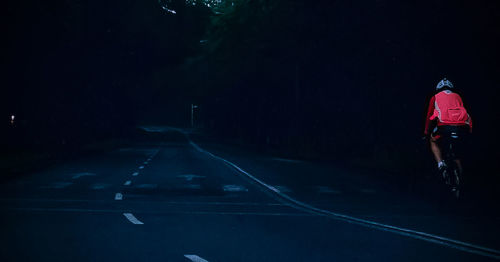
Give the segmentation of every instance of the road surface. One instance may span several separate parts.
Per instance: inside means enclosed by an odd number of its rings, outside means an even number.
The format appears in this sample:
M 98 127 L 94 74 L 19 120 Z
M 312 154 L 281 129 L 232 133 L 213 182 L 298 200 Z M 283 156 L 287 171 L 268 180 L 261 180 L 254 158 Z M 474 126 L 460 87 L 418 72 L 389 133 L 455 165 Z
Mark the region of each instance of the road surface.
M 326 163 L 316 163 L 262 155 L 213 143 L 199 142 L 186 136 L 186 140 L 174 141 L 137 142 L 106 153 L 101 153 L 60 164 L 42 171 L 16 178 L 0 185 L 0 261 L 461 261 L 495 261 L 500 258 L 498 237 L 500 216 L 494 212 L 478 212 L 472 204 L 457 208 L 448 208 L 429 199 L 410 194 L 386 181 L 379 181 L 366 173 Z

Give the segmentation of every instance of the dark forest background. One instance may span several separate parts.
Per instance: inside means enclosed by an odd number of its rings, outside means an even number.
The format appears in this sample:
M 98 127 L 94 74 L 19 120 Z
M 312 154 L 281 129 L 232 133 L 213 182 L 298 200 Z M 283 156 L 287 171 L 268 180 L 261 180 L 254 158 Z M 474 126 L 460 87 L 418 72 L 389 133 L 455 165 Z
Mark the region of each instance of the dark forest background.
M 190 126 L 191 103 L 200 106 L 195 111 L 195 125 L 216 136 L 241 143 L 283 150 L 299 157 L 327 156 L 339 159 L 367 159 L 388 165 L 419 166 L 430 154 L 421 138 L 426 107 L 437 83 L 443 77 L 450 79 L 460 91 L 474 121 L 474 132 L 470 152 L 476 166 L 494 162 L 498 149 L 499 94 L 498 90 L 500 33 L 498 1 L 401 1 L 379 0 L 366 1 L 242 0 L 228 1 L 210 8 L 198 1 L 193 5 L 184 1 L 92 0 L 16 1 L 8 0 L 2 9 L 1 98 L 2 144 L 15 148 L 21 144 L 46 146 L 79 144 L 122 135 L 140 123 Z M 9 126 L 10 114 L 17 114 L 16 130 Z M 173 14 L 162 9 L 166 5 L 177 13 Z

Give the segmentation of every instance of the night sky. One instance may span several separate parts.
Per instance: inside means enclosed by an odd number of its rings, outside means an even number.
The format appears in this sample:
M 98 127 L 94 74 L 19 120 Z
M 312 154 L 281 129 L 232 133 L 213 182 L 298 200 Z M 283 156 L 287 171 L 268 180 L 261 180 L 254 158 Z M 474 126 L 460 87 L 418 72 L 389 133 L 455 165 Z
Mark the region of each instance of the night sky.
M 197 104 L 196 125 L 222 137 L 301 152 L 318 152 L 339 156 L 369 156 L 385 152 L 389 154 L 405 154 L 421 146 L 424 111 L 438 81 L 445 76 L 460 90 L 474 122 L 475 149 L 486 157 L 494 156 L 499 145 L 497 130 L 499 94 L 498 90 L 500 33 L 499 22 L 500 5 L 495 1 L 370 1 L 236 0 L 209 7 L 198 1 L 145 1 L 123 0 L 88 1 L 70 0 L 40 1 L 33 0 L 19 1 L 7 0 L 2 9 L 2 120 L 2 132 L 7 132 L 10 115 L 16 114 L 24 141 L 58 140 L 62 136 L 77 143 L 90 137 L 111 136 L 142 123 L 189 126 L 190 104 Z M 9 140 L 4 134 L 3 144 Z

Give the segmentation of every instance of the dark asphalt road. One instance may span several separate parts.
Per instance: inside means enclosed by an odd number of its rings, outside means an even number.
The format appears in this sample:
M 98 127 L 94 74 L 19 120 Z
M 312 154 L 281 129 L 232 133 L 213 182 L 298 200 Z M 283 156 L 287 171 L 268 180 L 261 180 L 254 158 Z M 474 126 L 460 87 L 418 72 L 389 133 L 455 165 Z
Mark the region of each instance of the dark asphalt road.
M 493 257 L 474 253 L 476 249 L 441 243 L 365 225 L 351 223 L 297 206 L 291 199 L 312 207 L 365 220 L 423 232 L 492 249 L 494 254 L 500 247 L 498 239 L 500 217 L 494 212 L 479 212 L 472 203 L 466 203 L 461 208 L 447 207 L 425 198 L 410 194 L 388 182 L 375 179 L 362 171 L 339 167 L 333 164 L 305 162 L 260 155 L 212 143 L 197 142 L 200 147 L 234 164 L 279 192 L 273 192 L 222 161 L 200 151 L 187 141 L 157 143 L 143 143 L 72 161 L 41 172 L 26 175 L 0 185 L 1 214 L 0 261 L 495 261 Z

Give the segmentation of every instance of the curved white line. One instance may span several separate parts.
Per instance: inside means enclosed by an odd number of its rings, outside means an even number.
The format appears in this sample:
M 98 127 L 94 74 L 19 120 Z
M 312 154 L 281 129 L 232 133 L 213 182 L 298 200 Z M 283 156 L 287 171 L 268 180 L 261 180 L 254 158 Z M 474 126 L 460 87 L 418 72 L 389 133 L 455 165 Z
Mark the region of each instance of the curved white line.
M 196 255 L 184 255 L 186 258 L 194 262 L 208 262 L 208 261 Z
M 123 213 L 123 214 L 131 223 L 136 224 L 140 224 L 140 225 L 144 224 L 144 223 L 140 221 L 131 213 Z
M 500 259 L 500 251 L 448 238 L 432 234 L 394 226 L 375 222 L 354 217 L 326 210 L 320 209 L 294 199 L 262 181 L 245 171 L 235 164 L 225 159 L 215 155 L 201 148 L 188 138 L 191 145 L 197 150 L 223 162 L 235 169 L 260 185 L 277 194 L 280 198 L 292 203 L 292 207 L 308 212 L 333 218 L 347 222 L 398 234 L 401 235 L 434 243 L 471 253 L 495 259 Z

